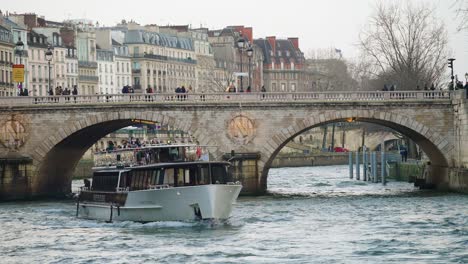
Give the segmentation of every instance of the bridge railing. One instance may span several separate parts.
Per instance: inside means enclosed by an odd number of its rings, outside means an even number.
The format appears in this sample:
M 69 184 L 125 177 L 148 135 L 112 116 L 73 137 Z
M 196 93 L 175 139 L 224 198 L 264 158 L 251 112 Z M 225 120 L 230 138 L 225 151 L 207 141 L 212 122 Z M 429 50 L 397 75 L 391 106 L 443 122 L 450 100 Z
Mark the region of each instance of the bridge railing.
M 306 92 L 284 93 L 273 92 L 257 93 L 189 93 L 185 94 L 167 93 L 141 94 L 120 94 L 98 95 L 87 95 L 35 96 L 0 97 L 0 106 L 37 105 L 69 104 L 130 103 L 196 103 L 219 102 L 289 102 L 300 101 L 302 102 L 319 101 L 335 102 L 370 101 L 391 101 L 414 100 L 426 101 L 435 100 L 450 100 L 454 93 L 450 91 L 374 91 L 372 92 Z

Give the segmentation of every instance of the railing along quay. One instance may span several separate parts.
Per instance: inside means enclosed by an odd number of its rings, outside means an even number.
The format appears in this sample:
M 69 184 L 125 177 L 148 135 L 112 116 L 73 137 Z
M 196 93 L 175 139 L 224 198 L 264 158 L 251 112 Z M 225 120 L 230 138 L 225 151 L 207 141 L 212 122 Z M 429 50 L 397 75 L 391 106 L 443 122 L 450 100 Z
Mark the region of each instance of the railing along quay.
M 33 96 L 0 97 L 0 106 L 46 105 L 63 104 L 101 104 L 124 103 L 169 103 L 173 102 L 182 103 L 202 103 L 225 102 L 293 102 L 297 101 L 304 102 L 373 102 L 396 101 L 425 101 L 448 100 L 452 98 L 453 92 L 449 91 L 377 91 L 373 92 L 314 92 L 278 93 L 274 92 L 258 93 L 188 93 L 184 94 L 168 93 L 136 94 L 83 95 Z

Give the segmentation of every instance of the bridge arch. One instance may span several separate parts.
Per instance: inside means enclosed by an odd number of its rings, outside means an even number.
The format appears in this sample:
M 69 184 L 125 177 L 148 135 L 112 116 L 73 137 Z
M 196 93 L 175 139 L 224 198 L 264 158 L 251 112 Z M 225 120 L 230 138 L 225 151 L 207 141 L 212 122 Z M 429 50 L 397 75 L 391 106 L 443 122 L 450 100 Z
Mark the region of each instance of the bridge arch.
M 126 112 L 101 113 L 97 113 L 82 120 L 71 122 L 67 122 L 54 133 L 45 139 L 36 149 L 32 155 L 34 168 L 36 170 L 32 185 L 36 186 L 36 195 L 40 196 L 43 194 L 50 197 L 52 193 L 58 196 L 69 193 L 71 189 L 72 174 L 79 161 L 87 150 L 101 138 L 110 133 L 124 127 L 139 123 L 137 120 L 143 120 L 157 122 L 163 126 L 167 125 L 194 135 L 201 133 L 197 129 L 193 130 L 190 126 L 190 120 L 185 120 L 173 116 L 167 113 L 161 113 L 150 111 L 124 111 Z M 199 143 L 206 144 L 204 141 Z
M 337 110 L 311 117 L 306 118 L 286 128 L 280 130 L 267 140 L 266 146 L 262 152 L 263 157 L 260 166 L 263 168 L 260 175 L 259 184 L 265 191 L 267 186 L 267 178 L 269 169 L 274 159 L 281 149 L 293 138 L 304 132 L 316 127 L 337 122 L 346 122 L 351 118 L 355 118 L 356 121 L 376 124 L 391 128 L 407 136 L 422 148 L 429 158 L 433 167 L 442 169 L 441 171 L 445 173 L 447 168 L 450 164 L 450 159 L 454 146 L 450 143 L 446 137 L 436 132 L 429 127 L 409 117 L 394 113 L 375 110 L 357 110 L 353 111 L 345 110 Z

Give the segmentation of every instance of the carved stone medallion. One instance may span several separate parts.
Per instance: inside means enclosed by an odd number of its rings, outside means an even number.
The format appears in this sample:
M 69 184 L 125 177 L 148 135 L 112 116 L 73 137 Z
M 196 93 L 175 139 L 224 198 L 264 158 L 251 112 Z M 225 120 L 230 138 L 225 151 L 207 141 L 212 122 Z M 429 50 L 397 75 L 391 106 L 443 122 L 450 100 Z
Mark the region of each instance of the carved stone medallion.
M 246 144 L 250 142 L 254 138 L 255 134 L 255 128 L 254 123 L 251 119 L 246 116 L 242 115 L 239 115 L 234 117 L 229 121 L 228 126 L 228 133 L 231 139 L 237 143 L 242 144 Z
M 25 144 L 27 136 L 27 130 L 25 126 L 25 122 L 21 116 L 16 115 L 12 115 L 7 121 L 0 123 L 0 143 L 5 147 L 11 150 L 17 150 Z

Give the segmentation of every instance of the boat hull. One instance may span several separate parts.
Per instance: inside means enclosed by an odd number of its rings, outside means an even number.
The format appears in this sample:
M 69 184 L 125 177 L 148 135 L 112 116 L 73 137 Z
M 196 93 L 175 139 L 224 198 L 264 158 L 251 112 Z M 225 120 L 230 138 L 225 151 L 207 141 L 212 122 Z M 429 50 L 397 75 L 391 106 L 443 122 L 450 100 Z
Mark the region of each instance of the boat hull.
M 142 222 L 165 221 L 182 221 L 198 219 L 227 219 L 230 215 L 234 204 L 242 187 L 241 185 L 215 185 L 208 185 L 192 186 L 150 190 L 132 191 L 128 192 L 125 205 L 121 206 L 115 205 L 108 203 L 86 202 L 80 202 L 77 207 L 77 215 L 82 218 L 109 221 L 133 221 Z

